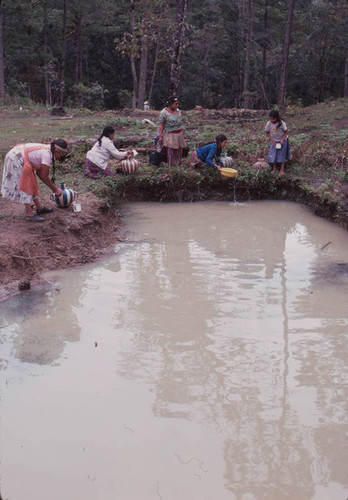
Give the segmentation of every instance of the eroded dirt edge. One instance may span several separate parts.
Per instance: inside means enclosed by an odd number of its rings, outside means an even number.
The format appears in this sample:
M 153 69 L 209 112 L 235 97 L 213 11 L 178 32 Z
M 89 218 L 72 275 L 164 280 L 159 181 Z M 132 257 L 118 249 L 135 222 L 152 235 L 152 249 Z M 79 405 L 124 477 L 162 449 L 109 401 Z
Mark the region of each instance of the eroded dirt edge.
M 23 214 L 23 207 L 19 204 L 13 203 L 0 197 L 0 301 L 39 282 L 41 273 L 48 270 L 76 267 L 95 260 L 100 256 L 112 252 L 112 245 L 118 238 L 116 231 L 120 228 L 120 218 L 116 208 L 111 208 L 91 193 L 80 194 L 79 200 L 83 210 L 79 213 L 75 213 L 72 206 L 62 210 L 52 203 L 47 203 L 46 206 L 55 207 L 54 212 L 45 216 L 45 222 L 35 223 L 27 221 Z

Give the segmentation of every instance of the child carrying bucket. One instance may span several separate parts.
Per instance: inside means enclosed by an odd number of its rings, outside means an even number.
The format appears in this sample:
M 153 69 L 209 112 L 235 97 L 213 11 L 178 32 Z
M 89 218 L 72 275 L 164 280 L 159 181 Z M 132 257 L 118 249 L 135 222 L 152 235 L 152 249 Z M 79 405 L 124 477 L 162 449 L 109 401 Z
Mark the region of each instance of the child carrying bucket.
M 269 120 L 265 127 L 265 131 L 271 143 L 267 159 L 273 168 L 272 173 L 276 173 L 276 164 L 281 163 L 280 175 L 284 174 L 285 161 L 291 159 L 288 137 L 288 130 L 285 122 L 280 117 L 279 111 L 275 110 L 271 110 L 269 114 Z

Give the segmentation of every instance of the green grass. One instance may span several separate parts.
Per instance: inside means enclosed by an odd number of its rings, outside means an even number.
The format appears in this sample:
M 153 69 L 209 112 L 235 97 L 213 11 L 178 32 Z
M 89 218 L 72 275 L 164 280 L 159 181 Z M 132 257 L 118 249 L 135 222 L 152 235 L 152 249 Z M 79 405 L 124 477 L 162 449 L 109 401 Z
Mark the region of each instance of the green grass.
M 156 187 L 164 194 L 166 181 L 180 191 L 180 180 L 183 184 L 183 190 L 194 189 L 211 182 L 211 190 L 221 187 L 221 178 L 187 170 L 188 158 L 178 171 L 164 167 L 159 169 L 149 166 L 147 155 L 138 155 L 142 166 L 135 176 L 118 176 L 112 180 L 90 180 L 83 176 L 86 152 L 100 134 L 105 125 L 112 124 L 116 129 L 116 139 L 132 137 L 138 147 L 152 147 L 156 129 L 141 122 L 145 116 L 157 124 L 159 112 L 142 113 L 138 111 L 133 113 L 107 111 L 96 113 L 85 110 L 66 110 L 71 119 L 54 119 L 46 108 L 30 105 L 21 110 L 16 107 L 0 107 L 0 158 L 18 142 L 48 142 L 57 137 L 62 137 L 75 144 L 73 157 L 57 168 L 57 181 L 63 180 L 78 192 L 91 191 L 103 197 L 110 189 L 115 197 L 124 197 L 135 189 L 134 182 L 138 182 L 143 188 L 152 190 Z M 339 184 L 348 182 L 347 164 L 348 150 L 348 123 L 347 100 L 342 99 L 335 101 L 331 100 L 308 108 L 290 107 L 284 117 L 289 129 L 289 138 L 293 160 L 286 166 L 284 178 L 327 200 L 339 202 L 342 197 L 339 192 Z M 185 136 L 191 150 L 200 143 L 212 141 L 218 133 L 224 133 L 228 138 L 227 152 L 234 157 L 238 175 L 235 185 L 241 189 L 255 191 L 257 197 L 257 187 L 271 195 L 283 181 L 270 176 L 269 172 L 256 172 L 251 168 L 258 158 L 267 156 L 269 144 L 264 132 L 264 127 L 268 117 L 268 111 L 256 113 L 251 119 L 234 118 L 221 111 L 204 110 L 204 113 L 184 112 L 184 124 Z

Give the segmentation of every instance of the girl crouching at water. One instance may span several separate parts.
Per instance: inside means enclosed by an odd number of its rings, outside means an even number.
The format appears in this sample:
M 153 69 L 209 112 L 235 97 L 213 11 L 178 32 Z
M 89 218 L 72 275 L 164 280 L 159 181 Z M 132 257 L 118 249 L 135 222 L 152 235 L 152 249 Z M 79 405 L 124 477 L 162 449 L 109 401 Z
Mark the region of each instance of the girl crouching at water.
M 40 215 L 50 213 L 54 209 L 45 207 L 39 202 L 39 190 L 37 177 L 45 184 L 49 187 L 54 194 L 60 196 L 63 190 L 56 186 L 49 176 L 51 162 L 54 170 L 55 159 L 62 160 L 70 153 L 67 142 L 61 139 L 56 139 L 50 144 L 32 143 L 20 144 L 11 149 L 5 157 L 1 192 L 3 197 L 24 204 L 25 212 L 27 220 L 34 222 L 42 222 L 46 220 Z M 34 212 L 33 205 L 36 209 Z
M 219 159 L 222 153 L 224 147 L 226 147 L 227 142 L 227 138 L 224 134 L 220 134 L 215 137 L 215 142 L 208 143 L 195 149 L 192 155 L 190 164 L 191 168 L 197 167 L 203 163 L 205 163 L 220 170 Z
M 285 122 L 281 118 L 279 113 L 276 109 L 269 112 L 269 120 L 265 127 L 265 131 L 271 143 L 267 159 L 273 168 L 272 173 L 276 173 L 276 164 L 281 163 L 280 175 L 284 174 L 285 161 L 291 159 L 291 157 L 288 139 L 288 130 Z
M 121 160 L 132 157 L 133 153 L 129 150 L 123 153 L 116 149 L 113 142 L 115 137 L 115 129 L 111 126 L 106 126 L 97 141 L 92 148 L 87 153 L 85 175 L 95 179 L 110 176 L 115 176 L 115 174 L 112 170 L 108 168 L 108 162 L 110 158 L 114 158 L 117 160 Z

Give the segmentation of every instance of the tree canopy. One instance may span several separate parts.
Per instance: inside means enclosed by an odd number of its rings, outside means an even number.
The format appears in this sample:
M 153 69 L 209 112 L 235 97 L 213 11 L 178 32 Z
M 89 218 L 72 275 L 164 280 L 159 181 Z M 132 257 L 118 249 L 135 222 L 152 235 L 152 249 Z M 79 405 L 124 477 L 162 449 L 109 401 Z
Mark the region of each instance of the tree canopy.
M 287 33 L 289 34 L 286 67 L 285 95 L 286 103 L 308 105 L 333 97 L 341 97 L 348 92 L 348 6 L 346 0 L 69 0 L 0 0 L 0 92 L 3 102 L 17 102 L 21 99 L 29 99 L 49 105 L 75 105 L 93 108 L 142 107 L 147 99 L 154 108 L 162 107 L 170 92 L 179 92 L 182 108 L 191 108 L 197 105 L 214 108 L 231 107 L 265 108 L 278 104 Z M 289 6 L 292 2 L 293 9 L 289 32 Z

